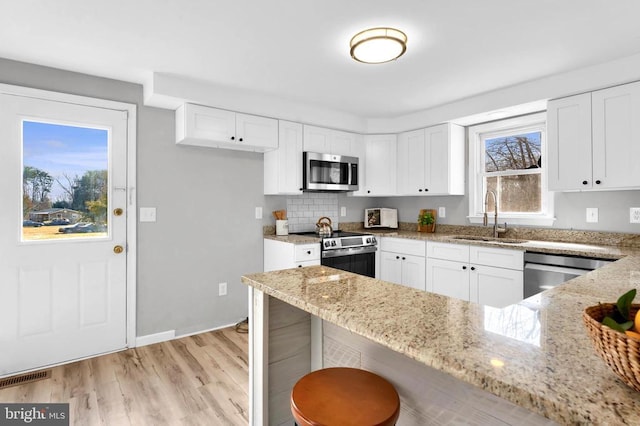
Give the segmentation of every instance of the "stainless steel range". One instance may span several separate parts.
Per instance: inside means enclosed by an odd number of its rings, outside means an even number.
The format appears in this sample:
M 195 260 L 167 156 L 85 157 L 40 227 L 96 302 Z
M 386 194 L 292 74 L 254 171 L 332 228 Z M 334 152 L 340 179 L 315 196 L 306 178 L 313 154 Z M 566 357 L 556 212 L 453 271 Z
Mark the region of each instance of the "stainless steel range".
M 375 277 L 375 253 L 377 249 L 377 240 L 374 235 L 354 232 L 334 231 L 331 235 L 323 237 L 321 243 L 321 264 L 343 270 L 371 277 Z M 312 232 L 305 235 L 317 235 Z

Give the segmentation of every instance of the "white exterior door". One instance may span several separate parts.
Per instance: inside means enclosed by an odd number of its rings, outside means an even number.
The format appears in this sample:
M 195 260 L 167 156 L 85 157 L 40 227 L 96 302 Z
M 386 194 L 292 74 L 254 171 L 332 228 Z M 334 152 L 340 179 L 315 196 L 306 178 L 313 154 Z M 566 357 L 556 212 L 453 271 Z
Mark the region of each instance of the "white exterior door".
M 127 112 L 5 94 L 0 97 L 0 138 L 3 153 L 0 159 L 0 195 L 3 207 L 0 211 L 0 295 L 3 305 L 0 314 L 0 377 L 125 348 L 127 344 L 127 240 Z M 57 210 L 51 203 L 71 194 L 56 193 L 51 187 L 48 192 L 33 182 L 28 181 L 27 170 L 39 170 L 45 174 L 44 185 L 60 182 L 71 192 L 81 190 L 85 177 L 102 176 L 102 183 L 92 187 L 97 193 L 80 203 L 76 193 L 75 206 Z M 91 139 L 73 140 L 74 136 L 65 139 L 64 132 L 98 135 L 99 143 Z M 76 221 L 88 221 L 92 224 L 71 228 Z M 24 226 L 34 222 L 52 226 Z M 57 129 L 51 134 L 41 134 L 43 130 Z M 73 141 L 79 148 L 67 148 Z M 84 173 L 77 168 L 79 164 L 86 169 Z

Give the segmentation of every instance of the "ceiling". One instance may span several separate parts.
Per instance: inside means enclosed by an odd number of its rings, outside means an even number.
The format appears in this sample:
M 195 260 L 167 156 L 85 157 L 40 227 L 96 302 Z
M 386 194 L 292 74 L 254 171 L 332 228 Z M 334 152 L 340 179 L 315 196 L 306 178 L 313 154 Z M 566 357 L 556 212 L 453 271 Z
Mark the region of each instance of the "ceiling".
M 23 0 L 3 2 L 0 17 L 0 57 L 143 84 L 151 81 L 154 72 L 172 75 L 349 113 L 363 117 L 397 117 L 524 82 L 640 53 L 640 0 L 457 0 L 453 1 L 409 0 L 395 2 L 376 0 L 256 0 L 234 1 L 208 0 Z M 408 52 L 395 62 L 376 65 L 360 64 L 349 57 L 349 40 L 357 31 L 374 26 L 393 26 L 408 34 Z

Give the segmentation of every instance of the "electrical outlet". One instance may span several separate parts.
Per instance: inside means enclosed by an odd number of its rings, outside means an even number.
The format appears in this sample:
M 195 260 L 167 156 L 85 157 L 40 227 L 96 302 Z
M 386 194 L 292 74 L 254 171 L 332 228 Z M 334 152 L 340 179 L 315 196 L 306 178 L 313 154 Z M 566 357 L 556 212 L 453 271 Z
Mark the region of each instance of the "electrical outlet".
M 634 207 L 630 208 L 630 223 L 640 223 L 640 207 L 632 208 Z
M 219 296 L 223 296 L 227 295 L 227 283 L 225 282 L 221 283 L 219 283 Z
M 262 207 L 256 207 L 255 210 L 255 218 L 258 219 L 262 219 Z
M 598 221 L 598 208 L 586 208 L 586 222 L 589 223 L 597 223 Z
M 341 217 L 345 217 L 347 214 L 346 207 L 344 206 L 342 206 L 340 210 L 340 215 Z
M 439 207 L 438 210 L 438 215 L 441 219 L 442 218 L 446 217 L 446 211 L 445 207 Z

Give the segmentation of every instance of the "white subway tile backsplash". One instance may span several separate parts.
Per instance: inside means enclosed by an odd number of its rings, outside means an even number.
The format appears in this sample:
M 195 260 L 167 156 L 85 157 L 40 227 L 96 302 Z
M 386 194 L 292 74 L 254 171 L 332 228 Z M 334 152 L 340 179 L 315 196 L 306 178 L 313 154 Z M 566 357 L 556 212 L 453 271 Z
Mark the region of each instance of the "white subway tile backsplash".
M 338 197 L 336 193 L 318 193 L 309 192 L 296 196 L 291 196 L 287 198 L 287 212 L 289 220 L 289 232 L 306 232 L 315 230 L 317 221 L 321 217 L 328 217 L 331 219 L 333 228 L 338 230 L 339 226 Z

